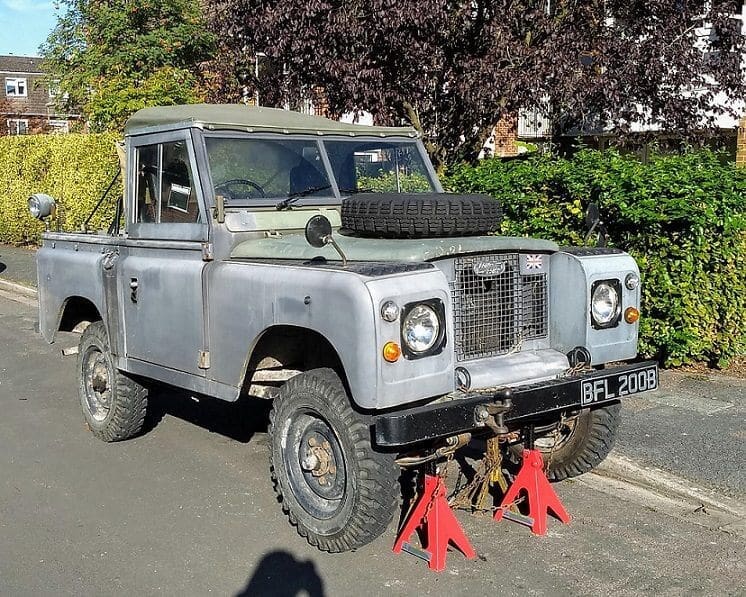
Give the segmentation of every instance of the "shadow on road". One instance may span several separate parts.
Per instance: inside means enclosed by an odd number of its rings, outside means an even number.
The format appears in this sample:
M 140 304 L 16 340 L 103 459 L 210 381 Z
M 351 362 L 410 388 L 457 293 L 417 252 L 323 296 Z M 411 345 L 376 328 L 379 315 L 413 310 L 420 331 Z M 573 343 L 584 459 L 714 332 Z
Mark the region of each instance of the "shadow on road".
M 0 263 L 0 273 L 4 272 L 7 268 L 7 266 L 5 263 L 1 262 Z
M 234 403 L 208 398 L 201 398 L 198 402 L 188 394 L 171 388 L 156 388 L 151 391 L 148 417 L 144 431 L 146 433 L 156 427 L 164 416 L 169 415 L 176 417 L 215 433 L 222 435 L 242 443 L 248 443 L 255 434 L 267 431 L 271 402 L 267 400 L 242 398 Z
M 280 597 L 294 597 L 302 595 L 310 597 L 321 597 L 325 595 L 323 582 L 318 574 L 314 563 L 310 560 L 304 561 L 296 560 L 294 556 L 286 551 L 274 551 L 263 557 L 245 586 L 235 597 L 275 596 Z

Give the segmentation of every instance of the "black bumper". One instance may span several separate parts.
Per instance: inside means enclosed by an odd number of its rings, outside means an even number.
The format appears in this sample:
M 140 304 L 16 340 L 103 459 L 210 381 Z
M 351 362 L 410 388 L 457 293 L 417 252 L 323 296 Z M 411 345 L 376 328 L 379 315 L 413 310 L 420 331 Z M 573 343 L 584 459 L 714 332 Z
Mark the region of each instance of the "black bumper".
M 650 361 L 625 366 L 589 372 L 533 385 L 512 388 L 512 405 L 503 416 L 510 428 L 517 428 L 533 419 L 541 419 L 548 415 L 613 403 L 627 396 L 658 389 L 658 370 L 656 362 Z M 478 414 L 485 406 L 496 403 L 504 394 L 465 393 L 463 398 L 393 412 L 376 416 L 374 420 L 375 439 L 379 446 L 399 446 L 430 441 L 449 436 L 485 428 Z

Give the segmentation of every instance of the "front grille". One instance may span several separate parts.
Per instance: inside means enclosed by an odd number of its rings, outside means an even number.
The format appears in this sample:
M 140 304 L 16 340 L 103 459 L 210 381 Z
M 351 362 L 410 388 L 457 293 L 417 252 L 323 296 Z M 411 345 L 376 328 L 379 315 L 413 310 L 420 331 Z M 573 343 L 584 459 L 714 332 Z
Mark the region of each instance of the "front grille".
M 451 283 L 451 288 L 455 321 L 455 348 L 458 361 L 468 360 L 498 355 L 519 350 L 523 340 L 547 337 L 547 282 L 545 274 L 520 275 L 518 254 L 500 254 L 462 257 L 455 259 L 455 278 Z

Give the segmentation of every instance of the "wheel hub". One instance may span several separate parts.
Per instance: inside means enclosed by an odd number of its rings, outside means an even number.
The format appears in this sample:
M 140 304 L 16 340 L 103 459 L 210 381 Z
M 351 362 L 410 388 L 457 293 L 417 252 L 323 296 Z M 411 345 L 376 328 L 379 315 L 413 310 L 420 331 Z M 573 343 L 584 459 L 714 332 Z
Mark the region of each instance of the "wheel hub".
M 344 500 L 348 483 L 343 447 L 332 426 L 316 412 L 309 409 L 295 413 L 284 423 L 285 442 L 287 446 L 283 456 L 292 492 L 301 507 L 317 519 L 330 519 L 346 504 Z
M 96 362 L 93 368 L 92 377 L 92 388 L 98 393 L 104 393 L 108 388 L 108 372 L 105 365 L 100 362 Z
M 565 421 L 551 432 L 536 439 L 535 446 L 544 451 L 554 450 L 558 449 L 570 440 L 574 432 L 576 423 L 576 419 L 570 419 Z
M 86 406 L 92 418 L 97 421 L 103 421 L 108 416 L 111 405 L 111 375 L 109 365 L 104 354 L 97 350 L 92 350 L 86 357 L 84 368 L 84 383 Z
M 305 448 L 305 454 L 302 453 L 300 463 L 304 472 L 310 474 L 320 486 L 333 485 L 335 480 L 334 477 L 337 471 L 334 454 L 332 450 L 330 442 L 314 429 L 304 435 L 304 441 L 301 447 L 301 453 Z

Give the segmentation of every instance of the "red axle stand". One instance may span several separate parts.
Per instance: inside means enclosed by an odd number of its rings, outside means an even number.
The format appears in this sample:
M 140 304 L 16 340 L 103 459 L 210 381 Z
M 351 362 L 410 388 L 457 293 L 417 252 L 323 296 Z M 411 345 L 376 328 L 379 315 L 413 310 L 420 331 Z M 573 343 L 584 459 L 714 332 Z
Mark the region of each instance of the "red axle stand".
M 393 553 L 399 553 L 403 550 L 426 560 L 430 569 L 440 572 L 445 569 L 447 547 L 450 543 L 464 554 L 466 558 L 472 559 L 477 556 L 447 502 L 445 487 L 441 477 L 426 474 L 424 478 L 424 491 L 405 523 L 395 542 L 393 549 Z M 426 540 L 423 546 L 425 550 L 419 549 L 405 541 L 421 526 L 426 532 Z
M 571 519 L 548 480 L 544 472 L 541 451 L 533 449 L 523 449 L 523 463 L 513 483 L 504 496 L 499 509 L 494 513 L 494 520 L 498 521 L 502 519 L 508 506 L 518 497 L 521 490 L 526 490 L 529 507 L 529 518 L 511 516 L 509 512 L 505 517 L 527 524 L 535 535 L 545 535 L 547 531 L 547 514 L 550 510 L 561 522 L 568 524 Z

